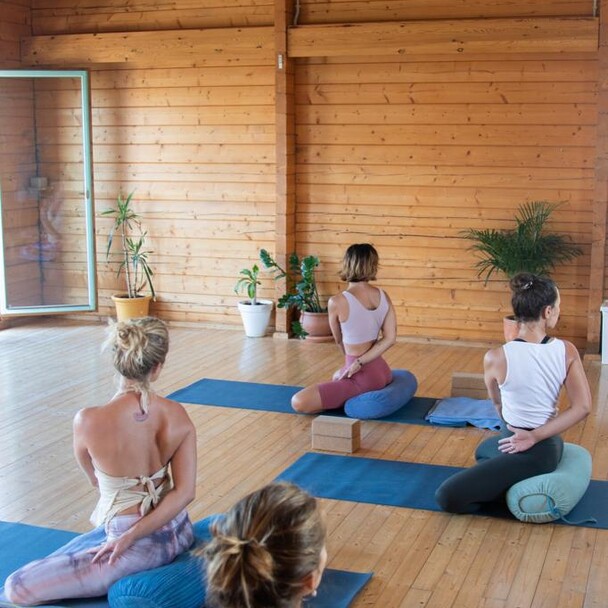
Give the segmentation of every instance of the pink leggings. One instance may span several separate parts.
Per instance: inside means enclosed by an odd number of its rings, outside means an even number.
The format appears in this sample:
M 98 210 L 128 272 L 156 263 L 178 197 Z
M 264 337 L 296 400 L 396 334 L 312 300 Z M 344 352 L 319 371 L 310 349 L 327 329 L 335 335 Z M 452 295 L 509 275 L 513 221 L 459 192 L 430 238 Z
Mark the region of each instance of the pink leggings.
M 318 388 L 320 395 L 323 409 L 335 409 L 341 407 L 350 398 L 366 392 L 382 389 L 390 383 L 392 379 L 391 369 L 381 356 L 364 365 L 353 377 L 319 384 Z M 358 357 L 346 355 L 344 365 L 340 371 L 347 369 Z
M 29 605 L 52 602 L 61 599 L 103 596 L 114 582 L 127 575 L 165 565 L 190 547 L 194 539 L 193 527 L 185 509 L 164 526 L 151 534 L 138 540 L 110 567 L 107 557 L 100 562 L 92 563 L 95 552 L 89 549 L 102 545 L 106 540 L 118 537 L 139 519 L 139 515 L 117 515 L 105 525 L 77 537 L 47 557 L 27 564 L 9 576 L 5 584 L 5 594 L 8 600 L 16 604 Z

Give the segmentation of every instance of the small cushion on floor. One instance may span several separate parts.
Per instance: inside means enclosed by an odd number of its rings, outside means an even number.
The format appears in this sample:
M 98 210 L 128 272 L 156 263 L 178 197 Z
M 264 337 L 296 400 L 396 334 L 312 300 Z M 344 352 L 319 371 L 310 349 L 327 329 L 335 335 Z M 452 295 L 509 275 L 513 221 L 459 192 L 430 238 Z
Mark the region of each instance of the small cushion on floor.
M 407 370 L 392 370 L 392 381 L 385 387 L 379 390 L 366 392 L 351 398 L 345 402 L 345 412 L 347 416 L 359 419 L 372 419 L 387 416 L 406 405 L 414 395 L 418 385 L 415 376 Z
M 546 474 L 535 476 L 517 483 L 508 490 L 506 496 L 507 505 L 512 514 L 521 521 L 535 523 L 543 523 L 553 521 L 565 516 L 575 507 L 585 493 L 590 482 L 592 462 L 589 452 L 584 448 L 576 444 L 565 443 L 562 458 L 555 471 Z
M 165 608 L 169 605 L 184 608 L 200 608 L 204 605 L 206 594 L 206 585 L 202 556 L 195 553 L 211 539 L 210 524 L 217 519 L 219 515 L 212 515 L 194 524 L 195 541 L 190 550 L 181 554 L 171 563 L 161 567 L 140 572 L 120 579 L 109 588 L 108 595 L 108 603 L 111 608 Z

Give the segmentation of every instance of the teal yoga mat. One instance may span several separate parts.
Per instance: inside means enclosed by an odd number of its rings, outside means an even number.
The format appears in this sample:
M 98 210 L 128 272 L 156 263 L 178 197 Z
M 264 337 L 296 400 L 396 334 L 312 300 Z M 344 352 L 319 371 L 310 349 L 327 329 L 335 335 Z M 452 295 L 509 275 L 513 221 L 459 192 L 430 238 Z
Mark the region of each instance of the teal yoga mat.
M 1 585 L 9 574 L 24 564 L 48 555 L 77 536 L 77 533 L 18 523 L 0 522 L 0 583 Z M 354 599 L 372 577 L 372 573 L 350 572 L 332 569 L 326 569 L 317 596 L 305 604 L 311 608 L 348 608 Z M 69 600 L 44 605 L 44 608 L 54 607 L 79 608 L 110 608 L 106 596 L 100 598 Z M 14 607 L 6 599 L 0 587 L 0 607 Z
M 228 407 L 295 414 L 290 404 L 292 396 L 302 388 L 298 386 L 278 385 L 204 378 L 186 387 L 169 394 L 168 398 L 184 403 Z M 381 421 L 425 425 L 429 427 L 430 423 L 425 420 L 425 416 L 437 400 L 433 398 L 415 396 L 396 412 L 386 417 L 375 419 Z M 342 408 L 338 410 L 328 410 L 322 413 L 327 415 L 346 416 Z
M 436 488 L 446 479 L 463 468 L 445 466 L 316 453 L 306 453 L 279 475 L 277 479 L 293 482 L 317 497 L 373 504 L 440 511 L 434 497 Z M 592 480 L 587 491 L 579 503 L 567 516 L 571 523 L 560 520 L 552 523 L 608 529 L 608 482 Z M 505 504 L 493 504 L 486 506 L 475 514 L 503 517 L 515 520 Z M 587 518 L 595 518 L 598 523 L 590 522 Z

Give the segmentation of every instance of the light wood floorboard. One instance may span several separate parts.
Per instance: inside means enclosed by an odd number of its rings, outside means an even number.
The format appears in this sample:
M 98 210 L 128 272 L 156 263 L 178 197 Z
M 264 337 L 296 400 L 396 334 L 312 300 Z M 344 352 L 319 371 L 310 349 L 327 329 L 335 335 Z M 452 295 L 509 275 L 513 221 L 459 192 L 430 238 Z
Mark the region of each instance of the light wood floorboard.
M 555 525 L 529 526 L 518 522 L 330 500 L 322 500 L 328 521 L 330 567 L 375 573 L 354 606 L 436 608 L 584 608 L 608 606 L 608 531 Z M 112 396 L 114 382 L 108 354 L 101 351 L 105 327 L 77 321 L 43 319 L 0 331 L 0 519 L 85 532 L 96 497 L 76 465 L 71 452 L 71 420 L 79 408 L 104 402 Z M 193 520 L 227 508 L 244 494 L 268 482 L 310 448 L 311 417 L 208 406 L 185 405 L 198 431 L 198 492 L 190 510 Z M 342 360 L 335 345 L 271 339 L 248 339 L 240 331 L 171 326 L 171 351 L 155 390 L 164 395 L 204 377 L 297 385 L 326 380 Z M 362 426 L 362 446 L 355 456 L 460 466 L 472 465 L 475 446 L 491 433 L 473 428 L 451 429 L 365 421 Z M 400 342 L 386 356 L 392 368 L 408 368 L 418 377 L 420 396 L 449 395 L 452 371 L 482 372 L 483 347 Z M 565 434 L 565 439 L 585 446 L 593 454 L 593 478 L 608 480 L 608 368 L 593 360 L 584 361 L 595 401 L 592 416 Z

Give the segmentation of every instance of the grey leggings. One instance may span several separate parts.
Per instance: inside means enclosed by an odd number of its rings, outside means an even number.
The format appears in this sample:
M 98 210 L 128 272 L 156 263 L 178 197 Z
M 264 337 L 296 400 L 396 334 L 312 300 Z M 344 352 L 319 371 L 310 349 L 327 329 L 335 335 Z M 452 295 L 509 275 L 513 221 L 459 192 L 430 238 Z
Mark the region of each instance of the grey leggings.
M 514 454 L 504 454 L 498 450 L 498 440 L 504 437 L 510 437 L 513 433 L 505 427 L 500 435 L 483 441 L 476 450 L 477 464 L 448 478 L 437 490 L 435 494 L 436 501 L 443 510 L 453 513 L 465 513 L 475 511 L 479 504 L 503 500 L 507 490 L 516 483 L 525 479 L 554 471 L 559 463 L 563 450 L 563 440 L 558 436 L 551 437 L 536 444 L 527 451 Z

